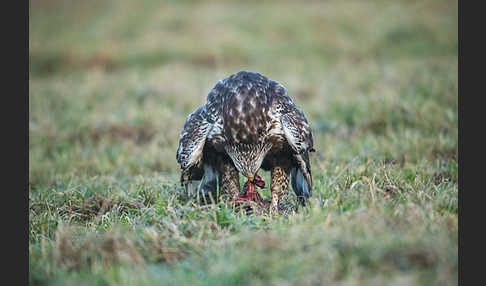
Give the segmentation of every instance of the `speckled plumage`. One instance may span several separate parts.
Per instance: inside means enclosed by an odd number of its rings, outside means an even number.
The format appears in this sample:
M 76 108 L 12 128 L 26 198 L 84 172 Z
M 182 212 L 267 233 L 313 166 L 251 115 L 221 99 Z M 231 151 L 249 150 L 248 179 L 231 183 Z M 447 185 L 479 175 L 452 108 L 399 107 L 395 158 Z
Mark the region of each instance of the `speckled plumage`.
M 312 184 L 309 152 L 314 151 L 311 129 L 303 113 L 293 102 L 282 85 L 257 73 L 241 71 L 218 82 L 210 91 L 205 104 L 188 116 L 181 134 L 176 158 L 182 170 L 181 183 L 191 192 L 201 179 L 200 194 L 216 196 L 216 178 L 218 178 L 222 195 L 233 197 L 239 193 L 238 172 L 248 178 L 255 176 L 260 168 L 272 171 L 272 205 L 278 204 L 279 197 L 287 193 L 290 178 L 292 187 L 302 203 L 311 195 Z

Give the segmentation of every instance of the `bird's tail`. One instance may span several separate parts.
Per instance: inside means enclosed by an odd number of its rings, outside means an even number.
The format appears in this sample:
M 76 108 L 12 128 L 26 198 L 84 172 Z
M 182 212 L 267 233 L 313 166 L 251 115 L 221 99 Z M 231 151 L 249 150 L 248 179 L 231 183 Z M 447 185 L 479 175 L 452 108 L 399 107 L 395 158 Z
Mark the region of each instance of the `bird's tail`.
M 291 181 L 292 187 L 294 191 L 297 196 L 298 201 L 302 204 L 301 205 L 305 206 L 306 202 L 311 196 L 311 187 L 308 183 L 301 169 L 299 168 L 293 168 L 291 171 Z
M 310 165 L 308 153 L 303 154 L 295 155 L 295 158 L 298 164 L 299 165 L 291 169 L 291 181 L 292 187 L 300 203 L 305 206 L 306 202 L 312 195 L 312 181 Z

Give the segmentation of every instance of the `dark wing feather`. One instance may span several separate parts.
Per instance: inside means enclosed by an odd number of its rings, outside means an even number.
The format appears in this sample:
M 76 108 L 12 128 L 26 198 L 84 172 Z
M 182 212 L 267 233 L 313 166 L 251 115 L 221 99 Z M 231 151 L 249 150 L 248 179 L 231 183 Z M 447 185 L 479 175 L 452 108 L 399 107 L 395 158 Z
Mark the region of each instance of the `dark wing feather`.
M 302 154 L 308 151 L 313 151 L 313 142 L 312 133 L 309 125 L 303 113 L 294 105 L 287 108 L 288 112 L 282 115 L 280 119 L 285 136 L 288 142 L 294 151 L 298 154 Z
M 311 168 L 309 160 L 309 152 L 315 151 L 313 145 L 313 138 L 311 129 L 303 112 L 295 105 L 287 94 L 286 90 L 281 86 L 275 86 L 274 91 L 275 97 L 272 106 L 274 116 L 280 120 L 283 132 L 287 141 L 294 152 L 294 157 L 298 165 L 292 170 L 291 174 L 292 186 L 298 197 L 302 198 L 311 196 L 312 183 Z
M 211 129 L 213 124 L 209 123 L 207 119 L 205 108 L 204 105 L 188 116 L 185 123 L 179 139 L 179 144 L 176 156 L 177 161 L 182 169 L 181 183 L 184 184 L 191 178 L 191 172 L 200 173 L 202 166 L 201 162 L 203 155 L 203 151 L 206 139 Z
M 313 147 L 313 141 L 311 129 L 304 115 L 297 107 L 294 107 L 289 110 L 291 111 L 281 116 L 282 130 L 283 128 L 285 136 L 289 144 L 295 153 L 294 156 L 298 164 L 300 170 L 292 171 L 292 185 L 294 190 L 298 196 L 311 197 L 312 183 L 311 168 L 309 160 L 309 152 L 314 150 Z M 307 186 L 303 185 L 300 176 L 304 177 Z
M 298 166 L 291 168 L 291 181 L 292 187 L 298 198 L 300 202 L 304 205 L 307 198 L 312 197 L 312 183 L 311 168 L 309 160 L 309 152 L 306 152 L 302 154 L 295 154 L 294 157 L 296 159 Z
M 304 114 L 294 103 L 287 93 L 286 89 L 281 85 L 275 82 L 271 82 L 268 93 L 272 95 L 271 104 L 271 117 L 275 120 L 281 121 L 280 122 L 286 138 L 289 144 L 295 153 L 301 154 L 307 151 L 314 152 L 312 133 L 311 129 Z

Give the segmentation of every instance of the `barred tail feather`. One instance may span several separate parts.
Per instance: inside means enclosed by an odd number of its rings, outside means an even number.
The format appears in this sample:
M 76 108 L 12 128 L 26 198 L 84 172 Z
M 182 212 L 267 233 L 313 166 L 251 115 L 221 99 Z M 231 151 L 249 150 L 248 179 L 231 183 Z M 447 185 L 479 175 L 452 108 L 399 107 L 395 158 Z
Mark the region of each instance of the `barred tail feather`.
M 292 188 L 297 197 L 298 201 L 304 206 L 305 206 L 306 202 L 311 196 L 311 190 L 305 177 L 301 169 L 299 168 L 292 168 L 291 173 L 291 180 Z
M 312 180 L 308 153 L 307 152 L 301 155 L 295 154 L 294 157 L 297 161 L 297 165 L 291 171 L 291 181 L 292 187 L 294 191 L 297 196 L 300 203 L 305 206 L 306 201 L 312 196 Z

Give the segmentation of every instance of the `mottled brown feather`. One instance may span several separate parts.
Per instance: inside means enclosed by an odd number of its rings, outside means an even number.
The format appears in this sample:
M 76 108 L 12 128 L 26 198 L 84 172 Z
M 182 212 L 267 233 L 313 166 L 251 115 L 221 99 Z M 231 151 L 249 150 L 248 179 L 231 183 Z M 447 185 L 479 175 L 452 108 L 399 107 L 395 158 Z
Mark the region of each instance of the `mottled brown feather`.
M 239 192 L 239 172 L 248 178 L 255 176 L 260 168 L 272 171 L 272 195 L 278 203 L 280 196 L 288 190 L 290 174 L 301 174 L 305 179 L 307 186 L 303 186 L 296 176 L 291 178 L 293 188 L 297 195 L 304 189 L 309 195 L 312 187 L 309 153 L 314 149 L 311 129 L 303 113 L 293 102 L 282 85 L 257 73 L 241 71 L 218 82 L 208 94 L 205 104 L 188 117 L 180 137 L 177 159 L 182 171 L 181 183 L 186 184 L 193 178 L 200 179 L 201 169 L 208 165 L 219 172 L 218 176 L 220 191 L 228 196 L 236 196 Z

